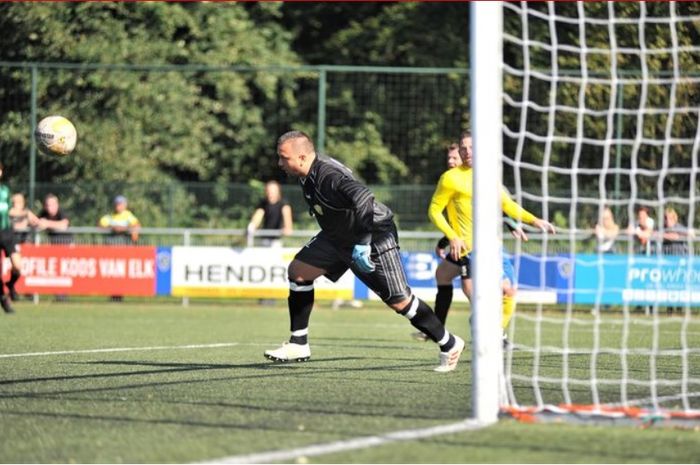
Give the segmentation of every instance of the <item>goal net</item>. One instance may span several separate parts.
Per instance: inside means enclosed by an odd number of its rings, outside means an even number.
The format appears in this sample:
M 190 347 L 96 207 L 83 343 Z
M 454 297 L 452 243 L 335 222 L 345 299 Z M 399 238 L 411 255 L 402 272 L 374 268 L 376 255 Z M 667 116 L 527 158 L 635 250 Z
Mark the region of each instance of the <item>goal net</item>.
M 505 391 L 501 409 L 518 416 L 544 412 L 573 414 L 574 418 L 700 419 L 700 258 L 695 257 L 695 229 L 700 223 L 698 176 L 700 135 L 700 9 L 699 3 L 591 2 L 503 3 L 503 182 L 518 203 L 559 227 L 557 236 L 531 234 L 529 242 L 505 240 L 504 251 L 512 256 L 519 280 L 519 308 L 508 329 L 512 349 L 504 351 Z

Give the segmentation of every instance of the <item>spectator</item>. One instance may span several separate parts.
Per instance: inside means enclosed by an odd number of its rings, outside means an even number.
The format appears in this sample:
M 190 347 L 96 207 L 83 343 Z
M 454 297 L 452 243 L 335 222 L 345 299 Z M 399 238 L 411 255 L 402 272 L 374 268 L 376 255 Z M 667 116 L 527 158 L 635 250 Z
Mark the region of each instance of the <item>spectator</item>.
M 278 230 L 279 233 L 272 235 L 264 235 L 260 236 L 262 245 L 267 246 L 281 247 L 282 243 L 281 236 L 285 236 L 291 234 L 292 230 L 292 210 L 288 202 L 282 197 L 280 185 L 277 181 L 272 180 L 265 183 L 265 198 L 258 204 L 248 225 L 247 230 L 249 237 L 262 225 L 262 230 Z
M 133 213 L 127 209 L 128 203 L 126 197 L 119 195 L 114 198 L 114 211 L 101 217 L 98 223 L 100 227 L 111 230 L 111 234 L 107 242 L 114 245 L 121 244 L 136 243 L 139 237 L 140 225 L 139 221 Z
M 662 251 L 664 255 L 677 255 L 681 256 L 688 255 L 688 239 L 694 237 L 694 231 L 678 223 L 678 214 L 674 208 L 668 206 L 664 213 L 664 229 L 660 236 L 662 240 Z
M 667 255 L 684 256 L 688 255 L 689 250 L 688 245 L 688 239 L 694 237 L 694 231 L 680 224 L 678 220 L 678 214 L 674 208 L 669 207 L 664 210 L 664 225 L 663 232 L 657 233 L 662 240 L 662 251 L 663 255 Z M 672 315 L 674 310 L 682 314 L 682 307 L 670 307 L 666 306 L 667 314 Z
M 609 207 L 605 207 L 602 212 L 599 222 L 595 226 L 595 235 L 598 242 L 597 251 L 600 253 L 615 253 L 616 251 L 615 241 L 619 233 L 619 227 L 615 221 L 613 213 Z
M 649 216 L 648 207 L 642 206 L 637 209 L 637 215 L 636 224 L 628 226 L 628 234 L 633 235 L 637 243 L 635 249 L 635 253 L 646 255 L 651 255 L 652 249 L 652 240 L 655 223 L 654 219 Z M 643 311 L 648 316 L 651 312 L 651 306 L 647 305 L 643 306 L 637 305 L 634 310 L 638 312 Z
M 637 242 L 636 253 L 647 255 L 651 255 L 652 247 L 651 240 L 655 225 L 654 219 L 649 216 L 648 207 L 642 206 L 637 209 L 637 220 L 635 225 L 630 225 L 628 228 L 628 234 L 634 236 Z
M 16 193 L 11 196 L 11 201 L 12 205 L 9 211 L 9 218 L 15 235 L 15 239 L 18 244 L 28 242 L 29 238 L 29 228 L 38 225 L 38 219 L 34 213 L 26 207 L 26 204 L 24 195 L 20 193 Z
M 51 244 L 68 244 L 72 243 L 72 235 L 65 232 L 69 226 L 69 220 L 60 208 L 58 197 L 50 192 L 45 198 L 43 208 L 39 214 L 39 228 L 47 231 L 49 242 Z

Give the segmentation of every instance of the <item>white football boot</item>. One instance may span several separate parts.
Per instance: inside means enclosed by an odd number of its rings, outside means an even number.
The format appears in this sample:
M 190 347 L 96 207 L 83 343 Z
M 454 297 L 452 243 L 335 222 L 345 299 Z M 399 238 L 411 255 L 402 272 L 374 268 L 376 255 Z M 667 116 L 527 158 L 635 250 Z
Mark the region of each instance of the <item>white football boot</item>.
M 440 352 L 439 357 L 440 361 L 440 365 L 434 369 L 434 371 L 443 373 L 453 371 L 456 367 L 462 352 L 465 346 L 465 342 L 458 336 L 454 335 L 455 343 L 452 349 L 447 352 Z
M 309 344 L 297 344 L 288 342 L 284 342 L 278 349 L 264 351 L 264 356 L 268 359 L 277 362 L 300 362 L 309 360 L 311 353 Z

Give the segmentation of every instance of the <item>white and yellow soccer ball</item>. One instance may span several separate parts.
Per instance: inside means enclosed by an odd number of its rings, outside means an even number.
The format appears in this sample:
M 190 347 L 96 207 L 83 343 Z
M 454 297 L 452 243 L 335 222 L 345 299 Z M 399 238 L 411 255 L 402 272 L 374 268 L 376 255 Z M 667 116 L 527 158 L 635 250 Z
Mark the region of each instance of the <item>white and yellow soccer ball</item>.
M 38 124 L 35 133 L 35 138 L 37 145 L 42 152 L 46 154 L 64 156 L 69 154 L 74 150 L 77 140 L 77 132 L 75 126 L 66 117 L 55 115 L 43 118 Z

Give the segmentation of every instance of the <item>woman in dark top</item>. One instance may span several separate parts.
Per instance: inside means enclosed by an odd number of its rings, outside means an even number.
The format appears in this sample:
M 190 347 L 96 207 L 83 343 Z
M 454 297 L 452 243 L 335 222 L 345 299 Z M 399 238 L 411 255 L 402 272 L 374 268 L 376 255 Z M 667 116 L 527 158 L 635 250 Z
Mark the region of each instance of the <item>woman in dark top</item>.
M 271 230 L 279 230 L 277 234 L 260 236 L 262 245 L 269 246 L 281 246 L 281 236 L 289 235 L 292 231 L 292 211 L 288 202 L 282 197 L 280 185 L 277 181 L 268 181 L 265 186 L 265 197 L 257 206 L 248 226 L 247 231 L 249 236 L 253 234 L 256 229 Z

